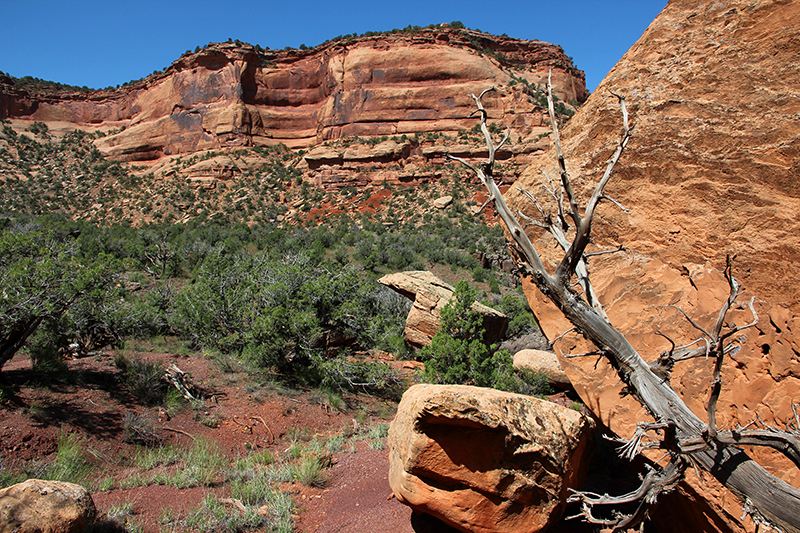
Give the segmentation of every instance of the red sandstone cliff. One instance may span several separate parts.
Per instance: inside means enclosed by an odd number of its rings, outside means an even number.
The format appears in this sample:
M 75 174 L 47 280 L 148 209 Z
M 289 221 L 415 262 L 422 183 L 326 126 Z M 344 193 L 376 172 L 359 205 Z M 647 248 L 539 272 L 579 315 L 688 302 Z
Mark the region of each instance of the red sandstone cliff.
M 193 54 L 184 55 L 163 72 L 121 89 L 108 91 L 34 94 L 15 89 L 0 79 L 0 116 L 45 121 L 63 121 L 82 126 L 106 126 L 126 129 L 96 142 L 102 154 L 121 161 L 144 161 L 164 156 L 230 147 L 284 143 L 291 147 L 306 147 L 344 136 L 375 136 L 438 132 L 452 133 L 473 127 L 475 120 L 466 118 L 472 110 L 468 93 L 478 92 L 493 84 L 507 84 L 514 76 L 539 85 L 552 66 L 559 98 L 568 102 L 582 102 L 587 96 L 583 73 L 575 68 L 560 47 L 548 43 L 496 37 L 469 30 L 442 28 L 424 30 L 415 34 L 393 34 L 336 41 L 308 50 L 264 51 L 247 44 L 231 43 L 215 44 Z M 493 118 L 525 134 L 542 123 L 541 112 L 518 96 L 514 98 L 497 98 Z
M 632 250 L 628 254 L 593 258 L 590 265 L 595 286 L 613 324 L 625 333 L 646 360 L 652 361 L 670 345 L 657 331 L 688 343 L 699 336 L 676 311 L 665 306 L 679 305 L 702 325 L 712 324 L 728 290 L 721 275 L 726 253 L 737 254 L 733 273 L 749 292 L 742 301 L 755 294 L 760 325 L 749 331 L 743 349 L 726 360 L 723 375 L 724 388 L 717 412 L 720 426 L 746 425 L 758 416 L 767 423 L 779 425 L 792 417 L 791 405 L 800 401 L 800 256 L 800 204 L 798 200 L 800 173 L 800 39 L 800 4 L 781 0 L 754 2 L 736 1 L 672 0 L 643 35 L 613 69 L 564 130 L 564 147 L 568 169 L 585 199 L 601 174 L 622 128 L 619 108 L 607 96 L 610 90 L 625 95 L 636 130 L 605 192 L 631 210 L 629 214 L 604 203 L 594 230 L 598 249 L 624 244 Z M 669 497 L 669 531 L 753 530 L 752 521 L 741 521 L 741 502 L 707 475 L 703 482 L 693 478 L 681 490 L 686 498 Z M 560 359 L 584 401 L 614 432 L 629 437 L 637 420 L 649 420 L 635 400 L 621 396 L 621 384 L 614 371 L 595 358 Z M 711 380 L 712 362 L 701 359 L 677 364 L 670 383 L 703 420 Z M 549 339 L 569 329 L 562 316 L 530 286 L 527 295 Z M 798 487 L 800 473 L 782 457 L 762 449 L 751 454 L 771 472 Z M 539 195 L 541 167 L 556 177 L 554 154 L 544 153 L 515 184 Z M 512 204 L 535 216 L 530 202 L 512 188 L 507 196 Z M 579 338 L 566 338 L 555 345 L 565 353 L 581 351 Z M 747 312 L 731 317 L 738 325 L 750 319 Z M 552 261 L 550 244 L 537 247 Z M 675 522 L 676 511 L 683 517 L 682 524 Z

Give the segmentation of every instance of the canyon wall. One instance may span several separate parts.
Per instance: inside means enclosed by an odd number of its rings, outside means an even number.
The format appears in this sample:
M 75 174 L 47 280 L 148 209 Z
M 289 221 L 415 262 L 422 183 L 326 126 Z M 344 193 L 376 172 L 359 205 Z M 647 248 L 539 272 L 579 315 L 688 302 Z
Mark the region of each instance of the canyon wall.
M 470 95 L 493 85 L 515 84 L 513 77 L 540 86 L 552 66 L 559 99 L 577 104 L 587 97 L 583 73 L 574 67 L 559 45 L 497 37 L 470 30 L 443 27 L 410 34 L 391 34 L 338 40 L 307 50 L 266 51 L 243 43 L 212 44 L 195 53 L 185 54 L 164 71 L 122 88 L 84 93 L 28 93 L 0 80 L 0 118 L 14 118 L 112 128 L 112 133 L 96 143 L 103 155 L 120 161 L 148 161 L 171 155 L 215 149 L 283 143 L 290 147 L 309 147 L 346 136 L 389 136 L 432 132 L 453 133 L 474 127 Z M 541 110 L 523 98 L 522 83 L 506 97 L 491 96 L 492 119 L 512 127 L 521 137 L 544 125 Z

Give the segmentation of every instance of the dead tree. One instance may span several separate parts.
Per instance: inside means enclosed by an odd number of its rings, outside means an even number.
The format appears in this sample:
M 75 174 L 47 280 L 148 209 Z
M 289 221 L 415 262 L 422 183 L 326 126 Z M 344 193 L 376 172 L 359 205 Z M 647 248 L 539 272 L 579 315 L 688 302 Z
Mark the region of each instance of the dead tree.
M 623 131 L 615 151 L 584 208 L 580 208 L 565 166 L 553 104 L 552 88 L 548 79 L 548 105 L 561 183 L 545 187 L 557 205 L 557 213 L 547 212 L 530 192 L 524 194 L 535 203 L 542 219 L 527 221 L 548 230 L 565 252 L 553 274 L 548 272 L 518 218 L 507 205 L 493 178 L 495 152 L 509 139 L 509 129 L 496 148 L 487 126 L 487 114 L 481 98 L 495 87 L 487 89 L 479 96 L 472 95 L 488 149 L 488 161 L 476 166 L 460 158 L 450 157 L 471 169 L 484 185 L 512 239 L 510 244 L 521 274 L 529 277 L 542 293 L 551 300 L 582 335 L 596 346 L 594 353 L 607 358 L 629 390 L 653 418 L 653 422 L 640 423 L 633 437 L 620 448 L 621 455 L 630 459 L 646 448 L 664 449 L 669 461 L 666 465 L 653 464 L 637 490 L 617 497 L 575 491 L 569 500 L 580 503 L 582 516 L 589 521 L 621 531 L 640 525 L 660 495 L 673 490 L 689 466 L 706 470 L 741 499 L 744 511 L 756 521 L 786 532 L 800 532 L 800 490 L 772 475 L 747 455 L 739 445 L 768 446 L 780 451 L 800 468 L 800 417 L 795 409 L 795 420 L 787 423 L 785 429 L 764 426 L 760 429 L 741 428 L 722 431 L 716 425 L 716 406 L 721 387 L 720 372 L 725 356 L 738 348 L 739 332 L 756 324 L 758 319 L 751 300 L 747 305 L 753 321 L 743 326 L 730 325 L 725 318 L 731 309 L 743 306 L 736 301 L 741 289 L 733 277 L 730 257 L 724 273 L 730 290 L 712 331 L 703 328 L 682 311 L 683 315 L 702 336 L 699 342 L 678 348 L 671 339 L 672 349 L 648 365 L 620 331 L 610 323 L 592 287 L 585 264 L 593 220 L 601 200 L 613 201 L 603 191 L 632 134 L 623 96 L 615 95 L 621 107 Z M 707 357 L 715 363 L 707 408 L 707 420 L 702 420 L 691 411 L 665 378 L 676 362 L 699 356 Z M 595 511 L 603 507 L 612 509 L 610 518 L 602 518 Z M 615 511 L 623 504 L 633 504 L 634 512 L 622 513 Z M 580 292 L 572 287 L 575 278 Z

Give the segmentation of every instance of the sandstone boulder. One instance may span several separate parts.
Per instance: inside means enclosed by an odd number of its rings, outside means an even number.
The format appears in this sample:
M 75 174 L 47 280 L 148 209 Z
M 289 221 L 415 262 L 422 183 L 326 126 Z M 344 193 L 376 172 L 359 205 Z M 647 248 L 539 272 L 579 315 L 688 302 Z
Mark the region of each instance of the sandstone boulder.
M 0 533 L 76 533 L 83 530 L 96 516 L 96 509 L 91 496 L 85 488 L 79 485 L 64 482 L 31 479 L 0 490 Z
M 636 253 L 592 259 L 591 278 L 612 322 L 648 362 L 671 347 L 659 330 L 680 344 L 697 339 L 697 333 L 671 305 L 678 305 L 703 327 L 711 328 L 728 291 L 721 273 L 727 253 L 736 254 L 733 274 L 747 290 L 742 302 L 753 296 L 760 320 L 756 329 L 747 331 L 747 343 L 722 366 L 723 390 L 716 410 L 719 427 L 745 426 L 757 418 L 779 427 L 792 418 L 792 405 L 800 396 L 800 246 L 800 203 L 798 199 L 800 168 L 800 69 L 796 68 L 800 19 L 800 2 L 672 0 L 607 76 L 568 125 L 561 140 L 576 195 L 586 200 L 613 150 L 621 129 L 620 107 L 604 97 L 610 91 L 624 95 L 636 130 L 605 191 L 629 209 L 628 213 L 602 203 L 592 234 L 598 250 L 626 246 Z M 631 396 L 621 397 L 622 384 L 613 368 L 596 358 L 559 359 L 584 403 L 617 434 L 630 438 L 638 421 L 651 420 Z M 685 531 L 754 530 L 750 519 L 742 520 L 741 501 L 708 475 L 701 482 L 690 472 L 675 497 L 691 503 L 682 514 Z M 670 382 L 692 410 L 704 420 L 713 364 L 701 358 L 676 365 Z M 539 190 L 542 170 L 557 176 L 552 150 L 530 165 L 505 196 L 511 207 L 536 218 L 537 209 L 516 189 Z M 559 311 L 523 278 L 529 302 L 545 334 L 552 340 L 570 327 Z M 747 451 L 770 472 L 796 487 L 800 486 L 800 471 L 780 455 L 763 449 Z M 579 353 L 588 349 L 577 336 L 567 335 L 554 346 L 558 353 Z M 532 232 L 531 239 L 553 272 L 552 240 Z M 662 514 L 668 530 L 675 531 L 674 503 Z M 729 317 L 736 324 L 750 320 L 749 312 L 736 312 Z
M 390 463 L 389 483 L 398 500 L 421 512 L 430 514 L 463 531 L 476 532 L 531 533 L 544 530 L 560 518 L 569 488 L 578 487 L 584 477 L 593 445 L 593 422 L 577 412 L 537 398 L 470 386 L 444 385 L 416 385 L 405 392 L 389 431 Z
M 414 302 L 407 318 L 405 332 L 407 341 L 414 346 L 420 347 L 429 344 L 440 328 L 441 310 L 449 301 L 453 294 L 454 288 L 430 272 L 426 271 L 407 271 L 383 276 L 378 282 L 389 287 L 410 299 Z M 475 301 L 471 308 L 483 315 L 483 323 L 487 333 L 487 339 L 489 343 L 495 343 L 501 339 L 508 325 L 508 318 L 502 313 Z
M 562 368 L 555 353 L 543 350 L 529 349 L 524 349 L 514 354 L 513 359 L 513 363 L 516 368 L 523 368 L 547 375 L 552 384 L 560 388 L 571 388 L 571 384 L 566 374 Z

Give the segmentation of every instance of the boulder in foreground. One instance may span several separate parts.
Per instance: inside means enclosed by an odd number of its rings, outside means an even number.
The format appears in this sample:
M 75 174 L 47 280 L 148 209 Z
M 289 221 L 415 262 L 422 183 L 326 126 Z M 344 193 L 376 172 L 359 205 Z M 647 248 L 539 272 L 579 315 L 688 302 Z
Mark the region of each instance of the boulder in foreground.
M 477 387 L 457 385 L 416 385 L 405 392 L 389 431 L 390 463 L 389 481 L 396 498 L 417 511 L 432 515 L 463 531 L 486 533 L 531 533 L 544 530 L 561 517 L 569 488 L 577 488 L 585 476 L 593 445 L 594 422 L 577 412 L 537 398 Z
M 0 533 L 76 533 L 82 531 L 96 517 L 96 507 L 89 492 L 82 486 L 64 482 L 30 479 L 0 490 Z

